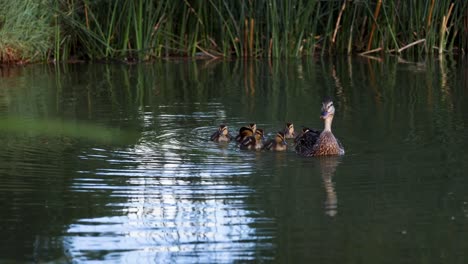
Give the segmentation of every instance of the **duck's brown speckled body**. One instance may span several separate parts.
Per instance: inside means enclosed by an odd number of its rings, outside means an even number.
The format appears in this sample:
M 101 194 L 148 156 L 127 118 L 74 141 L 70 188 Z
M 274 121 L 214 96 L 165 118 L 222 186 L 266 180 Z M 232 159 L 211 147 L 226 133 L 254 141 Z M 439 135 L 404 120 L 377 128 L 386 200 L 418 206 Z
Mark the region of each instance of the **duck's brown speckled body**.
M 344 150 L 340 144 L 331 131 L 325 131 L 325 130 L 321 132 L 319 137 L 313 147 L 312 150 L 307 156 L 317 156 L 338 155 L 342 155 L 344 154 Z
M 321 118 L 324 119 L 324 130 L 320 132 L 311 130 L 304 131 L 300 137 L 296 139 L 296 152 L 301 155 L 306 156 L 319 156 L 338 155 L 342 155 L 345 153 L 344 149 L 338 140 L 336 139 L 331 130 L 332 121 L 334 116 L 335 110 L 332 100 L 328 98 L 325 98 L 322 104 Z

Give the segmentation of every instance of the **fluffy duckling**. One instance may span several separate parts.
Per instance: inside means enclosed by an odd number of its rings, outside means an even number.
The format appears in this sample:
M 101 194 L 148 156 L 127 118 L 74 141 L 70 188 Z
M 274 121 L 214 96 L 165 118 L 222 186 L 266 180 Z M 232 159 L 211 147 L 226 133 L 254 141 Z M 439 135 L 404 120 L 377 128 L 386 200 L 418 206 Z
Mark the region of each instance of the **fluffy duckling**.
M 285 133 L 281 132 L 278 132 L 275 136 L 275 138 L 270 140 L 266 143 L 264 145 L 263 149 L 265 149 L 275 151 L 285 151 L 287 148 L 287 144 L 285 140 Z
M 313 135 L 317 137 L 319 136 L 321 131 L 316 131 L 318 130 L 311 129 L 307 127 L 304 127 L 299 134 L 295 137 L 294 142 L 296 144 L 298 144 L 301 140 L 304 141 L 304 137 Z M 312 134 L 307 134 L 310 133 Z
M 284 133 L 284 137 L 287 139 L 295 138 L 296 134 L 295 136 L 294 126 L 293 123 L 286 123 L 286 126 L 283 133 Z
M 310 129 L 307 127 L 303 127 L 300 133 L 295 137 L 294 142 L 296 144 L 300 141 L 305 133 L 308 133 L 306 132 Z
M 217 128 L 219 129 L 210 136 L 211 141 L 220 142 L 229 142 L 232 138 L 232 137 L 229 133 L 228 128 L 226 125 L 222 124 Z
M 263 146 L 264 133 L 263 129 L 256 129 L 255 134 L 252 136 L 247 137 L 240 143 L 240 147 L 241 149 L 260 150 Z
M 332 99 L 328 97 L 323 100 L 322 105 L 321 114 L 320 118 L 324 120 L 324 130 L 319 133 L 315 133 L 318 131 L 309 130 L 304 133 L 298 140 L 296 147 L 296 152 L 304 156 L 315 156 L 338 155 L 343 155 L 345 152 L 343 147 L 340 142 L 336 139 L 331 130 L 332 121 L 334 116 L 335 110 Z
M 294 142 L 296 146 L 296 149 L 295 147 L 297 153 L 303 153 L 307 151 L 310 151 L 315 143 L 321 132 L 307 127 L 304 127 L 294 140 Z
M 254 135 L 256 131 L 256 125 L 255 123 L 251 123 L 246 127 L 241 127 L 239 131 L 239 134 L 235 137 L 236 141 L 240 143 L 246 138 Z

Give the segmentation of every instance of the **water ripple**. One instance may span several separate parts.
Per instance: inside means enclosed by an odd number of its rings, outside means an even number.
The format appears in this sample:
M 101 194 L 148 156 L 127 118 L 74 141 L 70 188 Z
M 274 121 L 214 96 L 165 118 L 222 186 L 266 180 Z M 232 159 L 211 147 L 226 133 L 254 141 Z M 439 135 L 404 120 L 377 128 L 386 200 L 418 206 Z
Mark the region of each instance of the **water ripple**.
M 187 106 L 179 105 L 160 107 L 162 112 L 155 117 L 143 113 L 147 124 L 157 121 L 159 128 L 157 132 L 153 130 L 144 131 L 138 144 L 130 148 L 117 150 L 111 149 L 93 148 L 81 153 L 80 159 L 91 162 L 98 161 L 103 166 L 88 170 L 77 171 L 83 176 L 74 179 L 72 189 L 77 192 L 99 192 L 103 190 L 110 191 L 109 197 L 113 199 L 106 203 L 107 210 L 112 210 L 112 216 L 80 219 L 71 225 L 67 231 L 66 243 L 71 253 L 75 258 L 85 260 L 89 258 L 89 254 L 100 254 L 110 261 L 113 256 L 107 252 L 119 255 L 118 260 L 135 258 L 168 261 L 177 256 L 177 261 L 229 263 L 234 259 L 253 260 L 259 239 L 265 239 L 264 247 L 270 247 L 269 236 L 259 237 L 254 227 L 256 211 L 246 208 L 245 201 L 256 192 L 250 187 L 242 184 L 242 178 L 251 175 L 257 158 L 253 153 L 239 151 L 235 144 L 217 144 L 208 140 L 218 125 L 203 125 L 205 119 L 212 119 L 219 115 L 219 105 L 214 104 L 212 112 L 194 111 L 189 114 L 172 114 L 164 112 L 173 107 L 180 109 Z M 262 222 L 267 223 L 272 220 L 265 218 Z

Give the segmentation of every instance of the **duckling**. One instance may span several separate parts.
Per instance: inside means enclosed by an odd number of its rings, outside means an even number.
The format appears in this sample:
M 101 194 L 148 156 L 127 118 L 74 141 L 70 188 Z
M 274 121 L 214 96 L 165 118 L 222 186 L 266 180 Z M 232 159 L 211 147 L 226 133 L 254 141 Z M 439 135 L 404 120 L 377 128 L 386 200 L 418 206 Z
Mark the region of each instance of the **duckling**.
M 302 139 L 303 135 L 309 131 L 309 128 L 307 127 L 303 127 L 300 133 L 295 137 L 294 142 L 296 144 Z
M 250 136 L 245 138 L 240 144 L 240 148 L 242 149 L 259 150 L 263 147 L 264 132 L 263 129 L 256 129 L 255 134 L 254 136 Z
M 307 127 L 304 127 L 301 132 L 294 140 L 294 142 L 296 146 L 296 151 L 297 153 L 301 153 L 306 151 L 312 149 L 312 148 L 319 136 L 321 132 Z
M 241 127 L 239 131 L 239 134 L 235 137 L 236 141 L 240 143 L 246 138 L 254 135 L 256 131 L 256 125 L 255 123 L 251 123 L 246 127 Z
M 293 123 L 286 123 L 286 128 L 285 126 L 284 132 L 283 132 L 286 139 L 295 138 L 296 134 L 295 136 L 294 126 Z
M 211 141 L 220 142 L 229 142 L 232 138 L 232 137 L 229 133 L 228 128 L 226 125 L 222 124 L 217 128 L 219 129 L 210 136 Z
M 267 143 L 264 144 L 263 149 L 271 150 L 276 151 L 285 151 L 287 148 L 287 144 L 285 140 L 285 133 L 281 132 L 277 132 L 274 139 L 270 139 Z
M 296 152 L 304 156 L 314 156 L 337 155 L 343 155 L 345 152 L 343 147 L 340 142 L 336 139 L 331 130 L 332 121 L 334 116 L 335 110 L 331 98 L 327 97 L 323 100 L 322 105 L 321 114 L 320 118 L 324 119 L 324 130 L 319 133 L 315 133 L 318 131 L 309 130 L 304 133 L 298 140 L 296 147 Z
M 311 129 L 307 127 L 303 127 L 300 133 L 295 137 L 294 142 L 296 145 L 299 141 L 304 140 L 303 136 L 309 136 L 313 135 L 318 137 L 319 136 L 321 131 L 315 130 L 316 129 Z M 312 134 L 307 134 L 310 133 Z

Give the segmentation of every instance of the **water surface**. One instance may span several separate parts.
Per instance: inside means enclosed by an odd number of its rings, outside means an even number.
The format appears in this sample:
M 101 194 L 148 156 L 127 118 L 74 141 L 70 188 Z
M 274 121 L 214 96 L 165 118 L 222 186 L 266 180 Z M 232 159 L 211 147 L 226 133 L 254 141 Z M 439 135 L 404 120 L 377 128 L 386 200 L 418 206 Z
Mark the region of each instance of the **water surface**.
M 180 60 L 132 65 L 81 64 L 60 66 L 38 65 L 1 69 L 0 94 L 0 181 L 1 223 L 0 262 L 182 263 L 227 263 L 252 261 L 290 263 L 465 263 L 468 256 L 468 162 L 468 78 L 466 61 L 447 58 L 407 64 L 392 57 L 381 61 L 355 58 L 339 60 L 335 59 L 282 61 L 238 61 Z M 319 118 L 321 98 L 327 95 L 334 97 L 336 110 L 333 131 L 347 149 L 344 157 L 305 158 L 295 155 L 291 141 L 289 151 L 281 153 L 241 151 L 233 144 L 218 144 L 207 140 L 221 122 L 227 124 L 233 134 L 244 124 L 255 122 L 271 137 L 288 122 L 294 122 L 297 131 L 304 126 L 320 128 L 324 125 Z

